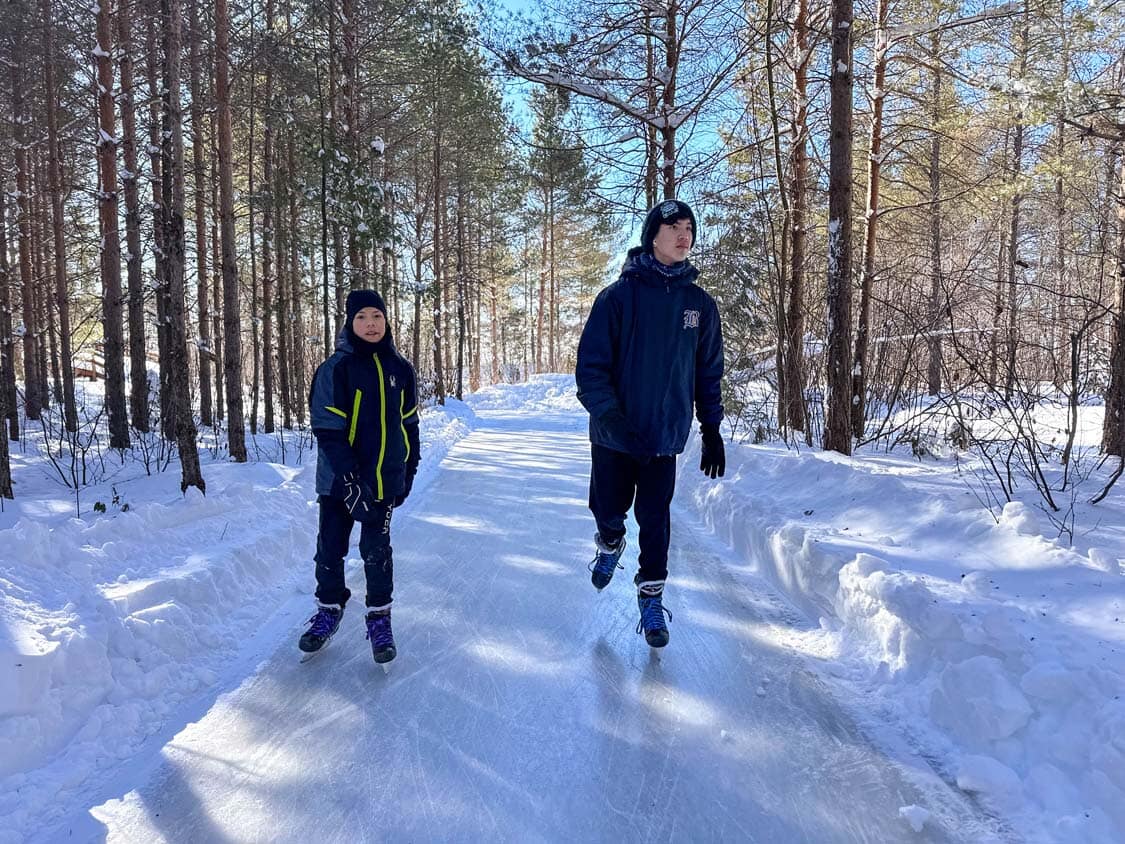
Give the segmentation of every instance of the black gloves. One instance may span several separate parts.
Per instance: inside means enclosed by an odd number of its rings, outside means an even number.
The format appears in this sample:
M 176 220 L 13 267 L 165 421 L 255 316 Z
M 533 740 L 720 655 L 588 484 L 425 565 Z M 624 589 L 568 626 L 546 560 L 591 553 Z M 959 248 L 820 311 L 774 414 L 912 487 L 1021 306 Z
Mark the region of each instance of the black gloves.
M 396 508 L 400 507 L 410 495 L 415 474 L 417 468 L 408 466 L 405 478 L 405 482 L 404 491 L 394 499 L 393 506 Z
M 377 517 L 375 496 L 369 485 L 361 479 L 358 472 L 352 471 L 342 476 L 344 503 L 352 517 L 356 520 L 362 522 L 373 520 Z
M 712 479 L 724 476 L 725 472 L 725 451 L 723 441 L 717 424 L 701 425 L 702 445 L 700 467 L 701 471 Z

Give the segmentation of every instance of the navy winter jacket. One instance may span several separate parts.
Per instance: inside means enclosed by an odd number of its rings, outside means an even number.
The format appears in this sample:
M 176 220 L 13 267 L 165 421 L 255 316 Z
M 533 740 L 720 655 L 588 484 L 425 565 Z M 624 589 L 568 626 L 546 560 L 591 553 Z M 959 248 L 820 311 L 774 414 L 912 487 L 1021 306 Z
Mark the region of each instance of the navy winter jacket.
M 579 343 L 576 368 L 577 396 L 590 414 L 590 440 L 595 444 L 640 456 L 676 455 L 683 451 L 690 432 L 693 406 L 700 424 L 717 424 L 722 420 L 721 381 L 724 365 L 720 319 L 714 299 L 694 282 L 699 273 L 688 261 L 666 268 L 638 247 L 630 250 L 619 279 L 601 291 L 594 302 Z M 632 446 L 621 440 L 620 425 L 606 425 L 605 416 L 619 409 L 637 436 Z
M 312 426 L 318 445 L 316 493 L 342 497 L 341 477 L 351 471 L 358 471 L 379 500 L 391 500 L 405 491 L 407 476 L 413 477 L 420 457 L 415 373 L 412 366 L 396 351 L 388 335 L 374 354 L 362 355 L 355 352 L 345 330 L 337 337 L 335 353 L 321 364 L 314 377 L 309 397 Z

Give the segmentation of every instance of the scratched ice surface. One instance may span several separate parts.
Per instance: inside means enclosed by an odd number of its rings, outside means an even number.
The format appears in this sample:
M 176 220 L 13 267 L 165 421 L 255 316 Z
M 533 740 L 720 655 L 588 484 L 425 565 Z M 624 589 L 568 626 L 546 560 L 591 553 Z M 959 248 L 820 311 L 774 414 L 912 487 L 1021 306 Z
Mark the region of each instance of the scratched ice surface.
M 634 540 L 615 581 L 600 595 L 588 583 L 592 522 L 585 507 L 589 446 L 573 415 L 531 419 L 494 413 L 451 451 L 431 484 L 395 516 L 397 659 L 386 676 L 371 660 L 357 600 L 326 653 L 306 665 L 297 664 L 294 645 L 299 627 L 242 683 L 165 744 L 156 762 L 136 772 L 115 797 L 91 809 L 97 824 L 83 831 L 96 840 L 149 842 L 370 841 L 542 841 L 925 842 L 986 840 L 990 826 L 919 759 L 878 749 L 830 697 L 800 655 L 772 646 L 757 630 L 796 622 L 784 603 L 716 565 L 723 552 L 675 512 L 667 603 L 674 614 L 670 647 L 653 653 L 634 631 L 637 613 L 631 580 L 637 547 Z M 922 831 L 914 832 L 898 810 L 913 805 L 931 813 Z M 350 588 L 362 597 L 361 579 L 353 575 Z

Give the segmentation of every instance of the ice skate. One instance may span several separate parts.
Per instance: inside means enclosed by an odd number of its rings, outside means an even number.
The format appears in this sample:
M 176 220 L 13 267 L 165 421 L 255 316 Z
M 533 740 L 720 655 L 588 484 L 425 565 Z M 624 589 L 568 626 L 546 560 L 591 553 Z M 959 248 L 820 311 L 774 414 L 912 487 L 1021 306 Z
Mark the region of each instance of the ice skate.
M 298 646 L 301 653 L 301 662 L 306 662 L 322 650 L 338 629 L 343 613 L 343 606 L 334 604 L 319 604 L 316 614 L 309 619 L 310 627 L 300 638 Z
M 635 582 L 638 588 L 637 596 L 640 618 L 636 630 L 638 634 L 643 632 L 648 645 L 653 648 L 663 648 L 669 643 L 669 632 L 664 616 L 670 620 L 673 614 L 662 605 L 662 596 L 664 581 L 641 581 L 638 576 Z
M 591 573 L 591 582 L 599 592 L 609 584 L 616 570 L 623 567 L 618 563 L 626 545 L 626 541 L 623 536 L 615 545 L 611 546 L 604 543 L 599 534 L 595 534 L 596 554 L 589 566 Z
M 383 667 L 385 672 L 389 670 L 388 663 L 395 659 L 397 654 L 391 626 L 391 611 L 389 606 L 385 608 L 377 608 L 368 612 L 366 617 L 367 639 L 370 639 L 374 661 Z

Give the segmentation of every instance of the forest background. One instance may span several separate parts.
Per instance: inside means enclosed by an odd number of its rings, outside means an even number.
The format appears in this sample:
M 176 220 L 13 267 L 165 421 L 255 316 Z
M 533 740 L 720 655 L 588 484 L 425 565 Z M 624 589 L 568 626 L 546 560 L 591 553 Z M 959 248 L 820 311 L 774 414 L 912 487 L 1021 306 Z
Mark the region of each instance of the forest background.
M 701 236 L 693 256 L 725 319 L 728 428 L 737 438 L 857 452 L 908 446 L 917 456 L 971 453 L 983 468 L 982 503 L 999 510 L 1020 484 L 1032 484 L 1061 535 L 1071 534 L 1080 481 L 1095 501 L 1120 477 L 1125 436 L 1125 19 L 1117 0 L 996 3 L 923 0 L 544 2 L 520 10 L 446 2 L 147 0 L 100 5 L 58 0 L 12 0 L 0 12 L 0 409 L 0 497 L 13 497 L 9 448 L 39 448 L 74 495 L 133 461 L 149 472 L 179 465 L 183 485 L 205 489 L 199 447 L 236 461 L 258 458 L 257 433 L 306 429 L 306 395 L 313 370 L 331 351 L 348 289 L 372 286 L 384 293 L 397 346 L 417 366 L 427 399 L 439 402 L 483 385 L 572 369 L 578 335 L 593 297 L 614 275 L 647 207 L 675 195 L 696 207 Z M 1082 404 L 1105 407 L 1100 452 L 1081 456 L 1072 446 Z M 1042 434 L 1035 415 L 1045 404 L 1069 409 L 1066 430 Z

